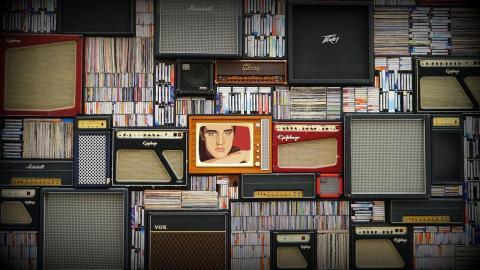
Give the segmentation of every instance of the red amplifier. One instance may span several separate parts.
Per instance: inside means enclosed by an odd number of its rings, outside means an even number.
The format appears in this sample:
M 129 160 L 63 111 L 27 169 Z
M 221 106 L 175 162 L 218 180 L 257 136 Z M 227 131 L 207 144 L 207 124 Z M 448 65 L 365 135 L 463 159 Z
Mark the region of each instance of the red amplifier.
M 342 172 L 343 158 L 343 136 L 342 123 L 338 122 L 273 122 L 273 152 L 273 172 L 306 172 L 335 173 L 339 174 Z

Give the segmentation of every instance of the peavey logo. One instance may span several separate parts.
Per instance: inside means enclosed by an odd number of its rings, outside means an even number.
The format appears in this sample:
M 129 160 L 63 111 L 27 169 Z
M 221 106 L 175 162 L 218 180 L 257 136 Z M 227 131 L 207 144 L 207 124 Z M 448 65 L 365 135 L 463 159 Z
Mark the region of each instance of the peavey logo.
M 257 66 L 249 64 L 243 64 L 242 69 L 243 73 L 245 73 L 247 71 L 256 71 L 254 72 L 258 73 L 260 69 L 260 66 Z
M 287 141 L 292 140 L 296 141 L 300 138 L 299 136 L 285 135 L 287 136 L 283 135 L 278 135 L 277 138 L 281 141 Z
M 26 169 L 31 170 L 41 170 L 45 169 L 45 165 L 44 164 L 40 165 L 29 164 L 26 168 Z
M 198 6 L 191 4 L 186 10 L 186 11 L 195 12 L 209 12 L 213 10 L 213 5 L 209 6 Z
M 460 71 L 455 69 L 447 69 L 445 70 L 446 74 L 451 75 L 456 75 L 460 73 Z
M 322 44 L 327 43 L 327 42 L 332 44 L 336 44 L 339 41 L 340 37 L 335 34 L 329 34 L 331 35 L 327 35 L 323 36 L 324 38 L 322 42 Z
M 154 146 L 154 147 L 158 144 L 157 142 L 149 141 L 143 141 L 142 143 L 145 147 Z
M 157 230 L 167 230 L 167 225 L 154 225 L 154 229 Z
M 34 205 L 37 203 L 34 201 L 24 201 L 24 204 L 27 205 Z
M 395 243 L 407 243 L 407 239 L 405 238 L 395 238 L 393 239 Z
M 311 247 L 312 246 L 305 245 L 301 245 L 300 248 L 303 249 L 310 249 Z

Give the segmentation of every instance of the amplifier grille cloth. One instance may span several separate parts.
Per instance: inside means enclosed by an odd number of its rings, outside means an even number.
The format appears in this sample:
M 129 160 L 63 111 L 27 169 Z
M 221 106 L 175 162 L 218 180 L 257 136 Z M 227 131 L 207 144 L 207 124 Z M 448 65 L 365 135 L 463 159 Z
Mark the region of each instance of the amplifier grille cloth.
M 101 192 L 53 192 L 45 194 L 44 223 L 44 269 L 124 269 L 124 229 L 125 223 L 124 208 L 126 203 L 123 199 L 123 193 Z
M 398 252 L 395 247 L 390 240 L 386 239 L 362 239 L 355 242 L 356 247 L 355 248 L 355 258 L 356 266 L 360 268 L 401 268 L 405 266 L 405 263 L 401 256 Z
M 480 77 L 467 77 L 464 79 L 466 86 L 471 90 L 472 94 L 477 102 L 478 103 L 480 103 Z
M 79 160 L 78 182 L 81 184 L 105 184 L 107 176 L 106 174 L 107 168 L 107 155 L 108 155 L 106 147 L 108 143 L 108 136 L 104 135 L 79 135 Z
M 169 182 L 171 179 L 161 161 L 154 150 L 121 149 L 117 151 L 116 175 L 116 181 L 121 182 L 131 181 L 152 182 Z
M 176 53 L 180 54 L 184 53 L 199 54 L 237 54 L 239 50 L 239 33 L 238 16 L 241 16 L 240 8 L 237 1 L 231 0 L 204 0 L 200 1 L 190 0 L 160 0 L 157 7 L 159 22 L 159 51 L 162 53 Z
M 150 269 L 225 269 L 225 232 L 151 232 L 150 257 Z
M 31 110 L 44 111 L 68 108 L 74 107 L 75 103 L 76 81 L 76 45 L 74 41 L 45 45 L 41 45 L 29 47 L 8 49 L 6 53 L 5 76 L 5 108 L 11 110 Z
M 183 164 L 184 164 L 183 157 L 183 151 L 181 150 L 164 150 L 163 154 L 168 163 L 168 164 L 172 169 L 178 179 L 182 179 L 183 177 L 183 173 L 184 169 Z
M 1 211 L 0 224 L 28 224 L 32 223 L 32 219 L 30 215 L 25 207 L 22 202 L 16 201 L 6 201 L 1 203 Z
M 335 194 L 339 192 L 340 188 L 340 182 L 338 178 L 336 177 L 321 177 L 320 186 L 320 194 Z
M 337 161 L 337 140 L 334 138 L 323 139 L 285 144 L 278 145 L 278 166 L 281 168 L 317 168 L 336 165 Z
M 426 192 L 425 181 L 425 156 L 424 151 L 425 147 L 424 120 L 390 120 L 352 120 L 351 125 L 351 178 L 352 194 L 423 194 Z
M 421 103 L 421 109 L 435 109 L 439 108 L 444 109 L 469 109 L 473 108 L 473 105 L 458 82 L 454 77 L 431 76 L 427 77 L 420 78 L 421 91 L 420 93 Z
M 281 247 L 277 248 L 277 267 L 281 269 L 305 269 L 308 265 L 307 261 L 305 259 L 300 251 L 297 247 Z

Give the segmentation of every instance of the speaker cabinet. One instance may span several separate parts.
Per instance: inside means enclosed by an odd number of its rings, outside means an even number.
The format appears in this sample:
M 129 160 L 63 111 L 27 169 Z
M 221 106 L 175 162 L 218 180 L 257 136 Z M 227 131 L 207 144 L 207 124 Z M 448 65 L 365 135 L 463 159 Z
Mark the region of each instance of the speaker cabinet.
M 183 95 L 206 95 L 213 96 L 214 93 L 213 88 L 213 60 L 197 60 L 191 59 L 189 60 L 177 60 L 177 68 L 176 66 L 177 74 L 177 85 L 176 94 L 180 96 Z
M 288 8 L 288 66 L 289 83 L 322 84 L 373 84 L 373 1 L 289 1 Z

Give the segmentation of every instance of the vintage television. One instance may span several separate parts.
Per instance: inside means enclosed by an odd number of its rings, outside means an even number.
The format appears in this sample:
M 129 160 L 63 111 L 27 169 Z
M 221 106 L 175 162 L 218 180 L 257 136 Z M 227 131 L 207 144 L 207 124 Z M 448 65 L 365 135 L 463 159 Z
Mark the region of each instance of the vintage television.
M 39 204 L 40 190 L 37 188 L 0 188 L 0 230 L 37 230 L 39 222 Z
M 355 199 L 362 198 L 427 198 L 430 192 L 430 116 L 422 114 L 345 114 L 345 194 Z
M 83 38 L 77 35 L 23 34 L 14 34 L 10 35 L 1 35 L 0 44 L 0 115 L 47 116 L 75 116 L 81 112 L 82 83 Z
M 147 269 L 228 269 L 228 249 L 229 243 L 228 216 L 228 212 L 222 211 L 148 211 L 146 214 L 147 223 L 146 236 L 146 261 Z
M 412 228 L 407 226 L 381 226 L 359 225 L 351 227 L 351 243 L 350 247 L 351 255 L 351 269 L 413 269 L 413 237 Z
M 415 72 L 414 85 L 414 91 L 417 112 L 461 112 L 476 111 L 480 110 L 480 57 L 465 57 L 443 56 L 441 57 L 418 57 L 414 59 L 414 68 Z
M 463 224 L 464 222 L 465 205 L 462 199 L 431 199 L 429 200 L 392 200 L 390 206 L 390 222 L 394 224 L 402 223 L 405 224 L 442 224 L 446 225 Z
M 154 186 L 187 187 L 187 131 L 183 130 L 165 129 L 166 130 L 154 129 L 115 129 L 113 133 L 113 148 L 112 152 L 113 162 L 112 173 L 114 186 Z
M 270 151 L 271 143 L 271 134 L 272 116 L 244 116 L 192 115 L 188 117 L 189 135 L 189 173 L 194 174 L 217 174 L 260 173 L 271 173 L 271 155 Z
M 91 115 L 87 116 L 79 116 L 75 118 L 74 160 L 75 170 L 75 187 L 108 187 L 111 183 L 111 137 L 112 119 L 111 115 Z
M 128 189 L 77 189 L 55 188 L 46 188 L 41 190 L 41 222 L 39 252 L 39 265 L 44 269 L 127 269 L 127 248 L 128 236 L 127 232 L 129 215 L 128 210 Z
M 0 186 L 17 186 L 26 187 L 43 186 L 47 187 L 58 186 L 73 186 L 73 160 L 52 160 L 30 159 L 26 159 L 24 160 L 0 160 Z
M 158 57 L 166 58 L 173 57 L 241 57 L 242 47 L 242 1 L 234 0 L 155 0 L 155 52 Z
M 342 123 L 338 122 L 273 122 L 272 148 L 273 162 L 273 172 L 308 172 L 331 173 L 341 173 L 343 165 L 343 134 Z
M 252 198 L 259 199 L 268 199 L 283 198 L 302 199 L 315 198 L 315 193 L 316 189 L 315 187 L 316 177 L 314 173 L 285 173 L 281 174 L 242 174 L 241 179 L 241 198 L 244 199 Z
M 302 0 L 300 1 L 288 1 L 287 24 L 288 46 L 288 69 L 289 83 L 316 84 L 373 84 L 374 74 L 373 51 L 373 1 L 322 1 Z
M 204 95 L 212 96 L 214 95 L 213 78 L 213 60 L 188 59 L 190 60 L 183 59 L 179 59 L 176 63 L 176 81 L 177 85 L 176 89 L 176 93 L 178 96 L 185 95 Z
M 215 84 L 220 85 L 220 84 L 231 85 L 238 84 L 243 85 L 247 85 L 251 84 L 256 85 L 283 85 L 287 84 L 287 60 L 215 60 Z
M 271 256 L 270 254 L 271 261 L 270 263 L 271 269 L 316 269 L 316 231 L 271 231 Z
M 84 0 L 80 1 L 62 0 L 58 0 L 58 10 L 57 14 L 58 18 L 58 31 L 61 33 L 66 33 L 107 36 L 108 35 L 134 35 L 135 31 L 135 16 L 136 12 L 135 5 L 135 0 Z

